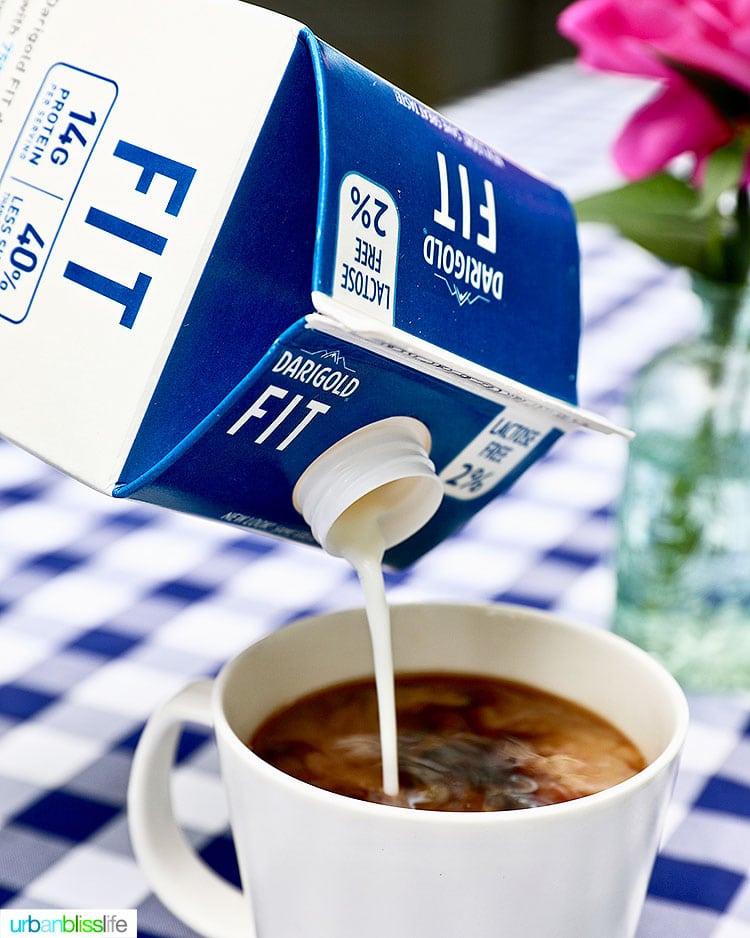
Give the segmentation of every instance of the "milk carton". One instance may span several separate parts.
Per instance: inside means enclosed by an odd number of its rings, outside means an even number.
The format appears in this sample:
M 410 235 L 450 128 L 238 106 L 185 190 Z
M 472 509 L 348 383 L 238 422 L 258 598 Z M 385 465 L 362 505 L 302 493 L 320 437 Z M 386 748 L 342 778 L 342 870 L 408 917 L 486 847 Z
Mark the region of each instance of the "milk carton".
M 433 521 L 385 558 L 396 567 L 406 565 L 436 544 L 507 487 L 568 430 L 583 426 L 609 432 L 617 428 L 575 407 L 579 329 L 578 256 L 574 217 L 563 195 L 321 41 L 298 22 L 236 0 L 3 0 L 0 8 L 0 433 L 79 480 L 114 497 L 139 499 L 286 538 L 314 541 L 291 499 L 292 487 L 305 468 L 329 446 L 360 427 L 396 414 L 417 418 L 428 427 L 445 497 Z

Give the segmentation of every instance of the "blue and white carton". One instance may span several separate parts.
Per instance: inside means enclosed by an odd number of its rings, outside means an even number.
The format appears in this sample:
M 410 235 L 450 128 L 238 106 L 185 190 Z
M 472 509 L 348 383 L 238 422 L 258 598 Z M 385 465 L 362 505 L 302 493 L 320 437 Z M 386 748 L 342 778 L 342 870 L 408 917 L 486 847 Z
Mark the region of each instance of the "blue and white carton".
M 430 429 L 434 463 L 446 489 L 441 508 L 424 529 L 388 553 L 387 562 L 404 567 L 443 539 L 515 480 L 565 432 L 581 426 L 612 433 L 618 428 L 575 407 L 579 324 L 579 261 L 574 216 L 564 196 L 409 96 L 328 46 L 295 20 L 234 0 L 4 0 L 0 16 L 0 434 L 96 489 L 312 544 L 311 533 L 291 502 L 294 484 L 306 467 L 334 442 L 366 424 L 394 415 L 414 416 Z

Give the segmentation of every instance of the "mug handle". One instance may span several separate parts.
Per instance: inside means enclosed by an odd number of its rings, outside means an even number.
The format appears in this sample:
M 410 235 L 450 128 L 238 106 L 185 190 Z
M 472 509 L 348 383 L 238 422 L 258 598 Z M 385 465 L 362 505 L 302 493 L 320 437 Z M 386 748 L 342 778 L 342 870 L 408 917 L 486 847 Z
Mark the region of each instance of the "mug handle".
M 170 778 L 182 725 L 189 722 L 212 727 L 211 705 L 212 679 L 192 682 L 160 707 L 149 719 L 140 738 L 133 759 L 127 798 L 130 835 L 135 857 L 153 889 L 165 906 L 194 930 L 210 938 L 235 938 L 239 935 L 255 936 L 248 897 L 240 890 L 215 873 L 195 852 L 176 822 L 172 803 Z

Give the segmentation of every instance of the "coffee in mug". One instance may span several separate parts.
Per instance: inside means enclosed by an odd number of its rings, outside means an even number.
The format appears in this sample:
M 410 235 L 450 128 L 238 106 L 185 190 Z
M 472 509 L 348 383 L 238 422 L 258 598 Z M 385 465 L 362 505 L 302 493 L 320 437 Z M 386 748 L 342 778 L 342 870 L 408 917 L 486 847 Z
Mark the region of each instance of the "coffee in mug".
M 395 794 L 384 793 L 375 682 L 366 679 L 338 684 L 307 695 L 270 716 L 253 734 L 248 745 L 259 757 L 289 775 L 328 791 L 367 801 L 423 810 L 462 811 L 497 811 L 556 804 L 599 792 L 635 775 L 645 767 L 645 759 L 637 747 L 612 724 L 585 707 L 532 686 L 495 677 L 448 673 L 411 673 L 396 676 L 396 698 L 400 787 Z

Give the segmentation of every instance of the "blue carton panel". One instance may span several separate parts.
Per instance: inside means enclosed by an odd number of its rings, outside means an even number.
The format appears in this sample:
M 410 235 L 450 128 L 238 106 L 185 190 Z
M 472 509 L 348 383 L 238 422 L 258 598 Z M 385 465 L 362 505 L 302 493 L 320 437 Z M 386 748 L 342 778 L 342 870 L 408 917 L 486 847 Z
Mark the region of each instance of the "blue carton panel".
M 405 334 L 562 400 L 574 403 L 579 327 L 577 242 L 570 206 L 560 192 L 525 173 L 398 90 L 303 31 L 219 233 L 114 494 L 132 497 L 311 543 L 313 537 L 290 501 L 294 483 L 313 459 L 347 433 L 375 420 L 407 413 L 430 427 L 436 471 L 440 472 L 504 409 L 501 403 L 383 356 L 378 348 L 327 339 L 299 317 L 311 309 L 311 295 L 337 299 L 345 322 L 348 299 L 356 311 Z M 423 532 L 389 552 L 390 563 L 403 566 L 450 534 L 540 457 L 563 431 L 547 427 L 526 456 L 472 498 L 452 499 L 449 477 L 443 506 Z M 311 383 L 316 362 L 342 381 Z M 396 244 L 395 263 L 383 277 L 383 254 Z M 227 432 L 253 405 L 256 410 L 241 431 Z M 304 417 L 310 421 L 290 443 L 283 440 Z M 296 401 L 271 435 L 265 429 Z

